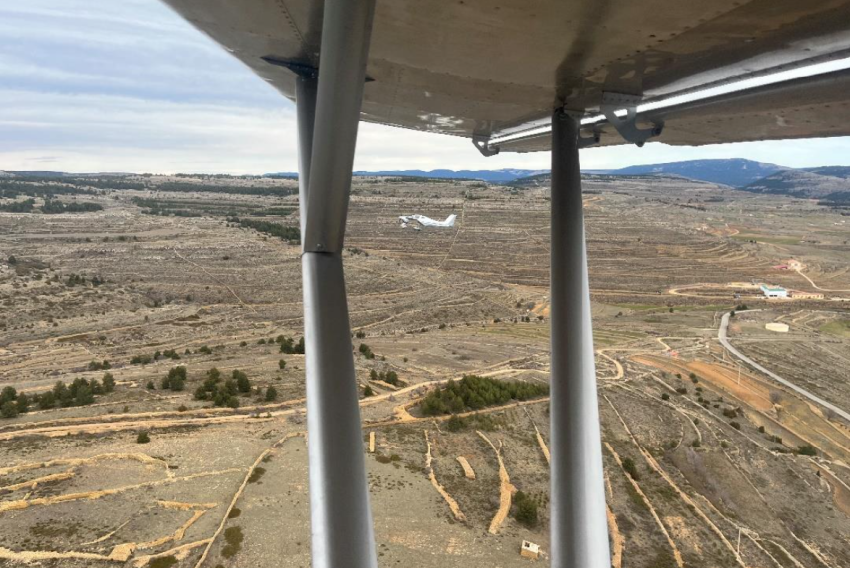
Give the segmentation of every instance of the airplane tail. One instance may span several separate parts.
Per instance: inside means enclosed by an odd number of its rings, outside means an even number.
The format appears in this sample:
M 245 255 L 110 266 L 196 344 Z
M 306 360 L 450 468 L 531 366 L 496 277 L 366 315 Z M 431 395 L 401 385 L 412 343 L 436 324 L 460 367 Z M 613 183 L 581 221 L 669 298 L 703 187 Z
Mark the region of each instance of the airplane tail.
M 445 227 L 453 227 L 457 216 L 454 214 L 452 214 L 448 216 L 444 222 Z

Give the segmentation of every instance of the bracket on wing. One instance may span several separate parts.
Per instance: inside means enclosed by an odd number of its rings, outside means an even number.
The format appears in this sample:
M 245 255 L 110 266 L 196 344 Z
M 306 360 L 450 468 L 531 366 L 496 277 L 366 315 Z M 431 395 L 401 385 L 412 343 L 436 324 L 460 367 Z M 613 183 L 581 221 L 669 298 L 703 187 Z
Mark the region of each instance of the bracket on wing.
M 648 139 L 662 134 L 663 123 L 657 123 L 647 129 L 641 129 L 637 127 L 637 105 L 642 100 L 639 96 L 607 92 L 603 92 L 600 110 L 607 120 L 627 142 L 633 143 L 641 148 Z M 627 114 L 623 117 L 618 116 L 615 112 L 625 110 Z
M 581 136 L 581 128 L 579 128 L 577 143 L 577 148 L 581 149 L 589 147 L 599 143 L 601 139 L 601 128 L 597 125 L 591 125 L 591 135 L 586 137 Z M 584 113 L 580 111 L 574 111 L 564 108 L 563 113 L 570 115 L 580 126 L 583 116 L 584 118 Z
M 282 67 L 287 69 L 299 76 L 312 79 L 317 79 L 319 75 L 319 69 L 313 66 L 294 60 L 281 58 L 273 56 L 262 56 L 262 60 L 272 65 Z M 375 79 L 367 75 L 365 78 L 365 83 L 373 82 Z
M 486 157 L 490 157 L 498 154 L 500 150 L 498 146 L 491 147 L 489 144 L 489 136 L 473 134 L 472 138 L 472 142 L 482 155 Z
M 585 137 L 581 137 L 581 131 L 579 131 L 577 146 L 580 149 L 586 148 L 599 143 L 601 138 L 601 134 L 598 128 L 594 127 L 591 136 Z

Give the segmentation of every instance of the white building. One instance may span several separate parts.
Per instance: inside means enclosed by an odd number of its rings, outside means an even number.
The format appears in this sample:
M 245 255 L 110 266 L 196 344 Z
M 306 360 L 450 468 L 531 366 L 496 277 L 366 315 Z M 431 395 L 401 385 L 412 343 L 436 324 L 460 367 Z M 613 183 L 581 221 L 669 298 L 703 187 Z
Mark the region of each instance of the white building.
M 760 287 L 766 298 L 788 298 L 788 291 L 784 288 L 777 286 L 770 286 L 763 283 Z

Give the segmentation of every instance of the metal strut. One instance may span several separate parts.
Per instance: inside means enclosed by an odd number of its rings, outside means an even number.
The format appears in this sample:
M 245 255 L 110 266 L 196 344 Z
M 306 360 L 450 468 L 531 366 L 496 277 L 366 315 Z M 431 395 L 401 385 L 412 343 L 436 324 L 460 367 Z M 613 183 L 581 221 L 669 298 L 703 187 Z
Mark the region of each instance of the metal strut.
M 600 110 L 607 120 L 627 142 L 633 143 L 640 147 L 650 138 L 659 136 L 663 129 L 663 123 L 657 123 L 647 129 L 638 129 L 637 124 L 637 106 L 643 99 L 639 96 L 607 92 L 603 92 Z M 616 112 L 626 110 L 626 117 L 619 117 Z
M 315 568 L 378 568 L 365 465 L 359 404 L 359 391 L 355 373 L 342 258 L 342 251 L 355 149 L 375 0 L 325 0 L 321 47 L 321 65 L 317 75 L 305 66 L 290 69 L 297 73 L 296 84 L 300 174 L 299 178 L 304 312 L 312 563 Z
M 550 302 L 551 324 L 551 396 L 550 400 L 551 446 L 551 567 L 556 568 L 611 568 L 608 534 L 594 357 L 584 223 L 582 205 L 579 157 L 579 119 L 562 109 L 557 109 L 552 118 L 551 223 L 551 289 Z

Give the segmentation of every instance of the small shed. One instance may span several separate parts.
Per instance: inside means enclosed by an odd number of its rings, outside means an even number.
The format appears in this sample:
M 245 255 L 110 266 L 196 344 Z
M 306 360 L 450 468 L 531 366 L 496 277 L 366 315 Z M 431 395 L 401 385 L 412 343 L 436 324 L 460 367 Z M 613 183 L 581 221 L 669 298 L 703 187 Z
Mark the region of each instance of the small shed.
M 523 539 L 521 546 L 520 554 L 524 557 L 535 560 L 539 559 L 540 554 L 540 550 L 539 545 Z

